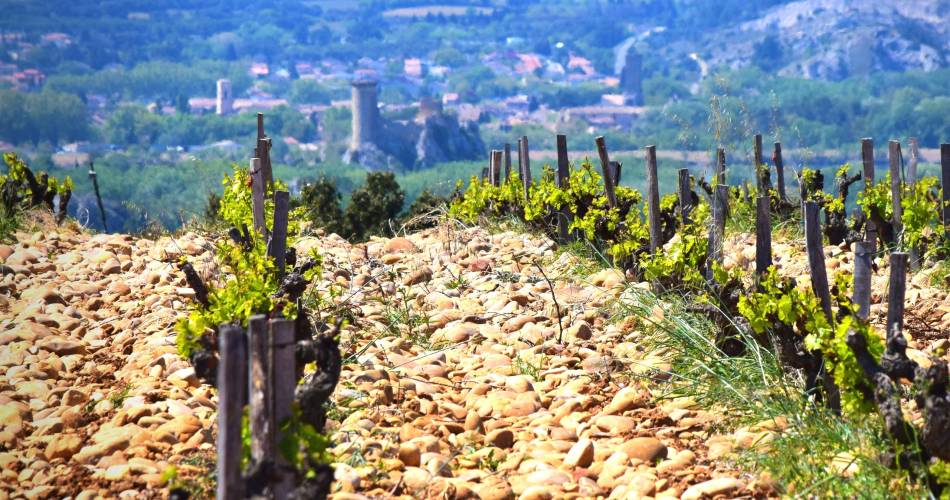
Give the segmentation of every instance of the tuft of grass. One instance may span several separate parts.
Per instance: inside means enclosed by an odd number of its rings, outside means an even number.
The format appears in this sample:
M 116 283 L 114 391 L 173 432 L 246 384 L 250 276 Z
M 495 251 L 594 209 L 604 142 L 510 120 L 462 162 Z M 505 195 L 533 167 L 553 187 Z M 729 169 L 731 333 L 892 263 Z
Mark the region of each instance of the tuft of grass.
M 0 209 L 0 243 L 10 243 L 14 242 L 16 231 L 23 225 L 22 216 L 19 212 L 15 211 L 12 213 L 6 213 L 6 210 Z
M 596 248 L 590 241 L 583 239 L 578 239 L 569 243 L 558 246 L 556 250 L 558 259 L 562 253 L 568 253 L 577 258 L 578 262 L 570 271 L 573 275 L 581 277 L 586 277 L 611 266 L 610 261 L 600 252 Z
M 926 486 L 909 480 L 907 473 L 885 467 L 878 455 L 889 447 L 880 419 L 875 416 L 851 418 L 834 414 L 819 405 L 805 393 L 803 379 L 796 374 L 784 372 L 774 353 L 757 342 L 749 334 L 740 334 L 739 340 L 745 347 L 744 355 L 729 357 L 716 346 L 715 329 L 709 320 L 687 312 L 683 299 L 666 295 L 662 300 L 649 292 L 630 289 L 631 297 L 618 305 L 621 315 L 636 314 L 651 323 L 644 333 L 646 347 L 663 353 L 671 363 L 671 382 L 661 398 L 690 397 L 703 407 L 730 417 L 722 422 L 723 431 L 734 430 L 737 426 L 784 418 L 788 423 L 786 430 L 777 434 L 768 447 L 758 447 L 738 453 L 737 465 L 754 472 L 767 472 L 778 482 L 781 494 L 795 497 L 880 498 L 907 497 L 919 498 L 928 496 Z M 851 457 L 858 470 L 856 474 L 846 476 L 841 473 L 843 456 Z M 656 306 L 662 306 L 663 316 L 658 320 L 652 312 Z

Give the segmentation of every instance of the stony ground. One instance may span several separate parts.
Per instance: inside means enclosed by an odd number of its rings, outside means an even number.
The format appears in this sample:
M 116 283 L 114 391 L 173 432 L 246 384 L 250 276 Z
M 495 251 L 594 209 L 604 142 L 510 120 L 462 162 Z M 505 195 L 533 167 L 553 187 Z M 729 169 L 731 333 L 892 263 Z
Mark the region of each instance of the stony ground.
M 764 441 L 783 424 L 770 421 L 719 436 L 715 429 L 725 416 L 698 408 L 687 400 L 661 400 L 668 363 L 644 349 L 642 317 L 618 315 L 617 301 L 632 300 L 632 286 L 617 271 L 593 269 L 569 253 L 558 253 L 550 241 L 535 236 L 445 225 L 404 237 L 352 245 L 333 235 L 299 241 L 299 252 L 315 246 L 325 256 L 324 277 L 317 290 L 327 306 L 347 311 L 352 320 L 343 330 L 341 346 L 348 357 L 331 411 L 338 498 L 370 497 L 525 498 L 743 497 L 772 495 L 768 482 L 733 470 L 728 459 L 730 451 Z M 0 497 L 163 497 L 169 465 L 192 487 L 209 487 L 213 459 L 215 395 L 175 353 L 174 321 L 186 312 L 192 292 L 167 260 L 185 254 L 208 277 L 215 273 L 208 240 L 193 233 L 154 241 L 122 235 L 89 235 L 72 229 L 51 227 L 35 234 L 20 234 L 17 245 L 0 247 L 0 471 Z M 921 325 L 912 356 L 945 345 L 950 322 L 950 300 L 916 276 L 908 290 L 908 313 Z M 806 275 L 801 249 L 790 246 L 775 252 L 784 273 Z M 751 239 L 739 236 L 729 241 L 726 253 L 734 265 L 749 266 Z M 846 252 L 828 248 L 829 267 L 850 266 Z

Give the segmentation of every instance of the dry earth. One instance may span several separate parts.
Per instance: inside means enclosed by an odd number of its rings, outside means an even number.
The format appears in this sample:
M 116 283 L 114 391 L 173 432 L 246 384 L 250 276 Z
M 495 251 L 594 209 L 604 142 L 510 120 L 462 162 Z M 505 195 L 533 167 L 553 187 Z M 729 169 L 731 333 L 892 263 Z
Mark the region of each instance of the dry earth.
M 639 284 L 627 284 L 616 270 L 582 271 L 582 262 L 538 236 L 445 225 L 404 237 L 352 245 L 334 235 L 301 239 L 298 251 L 316 247 L 326 260 L 320 296 L 351 311 L 354 321 L 344 328 L 340 346 L 349 357 L 336 392 L 330 431 L 335 444 L 337 498 L 377 497 L 518 498 L 679 498 L 769 496 L 768 482 L 730 468 L 730 451 L 767 440 L 783 423 L 769 421 L 722 436 L 715 433 L 722 414 L 701 409 L 688 400 L 657 400 L 665 385 L 667 362 L 642 347 L 643 318 L 615 316 L 617 300 L 633 300 Z M 192 293 L 167 258 L 186 255 L 206 277 L 215 275 L 209 240 L 193 233 L 153 241 L 125 235 L 89 235 L 74 228 L 49 226 L 45 231 L 18 235 L 17 245 L 0 247 L 0 498 L 103 497 L 143 498 L 167 495 L 162 473 L 174 464 L 180 480 L 208 488 L 213 465 L 216 397 L 212 388 L 199 383 L 188 363 L 176 355 L 174 322 L 187 311 Z M 949 343 L 950 305 L 946 293 L 927 287 L 925 272 L 910 280 L 908 307 L 912 335 L 912 358 Z M 801 248 L 779 244 L 775 253 L 784 273 L 806 275 Z M 753 240 L 739 235 L 728 242 L 727 254 L 734 265 L 749 266 Z M 828 248 L 829 268 L 850 267 L 846 253 Z M 560 326 L 551 288 L 534 263 L 542 266 L 560 306 Z M 886 283 L 886 270 L 880 269 L 874 284 Z M 875 302 L 885 294 L 877 287 Z

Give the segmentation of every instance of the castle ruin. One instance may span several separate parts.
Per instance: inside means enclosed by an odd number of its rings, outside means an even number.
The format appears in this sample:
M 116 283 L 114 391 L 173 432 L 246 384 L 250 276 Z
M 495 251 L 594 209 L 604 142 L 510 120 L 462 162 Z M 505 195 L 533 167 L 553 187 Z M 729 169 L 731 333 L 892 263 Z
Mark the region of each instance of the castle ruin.
M 624 104 L 631 106 L 644 106 L 644 100 L 642 86 L 642 56 L 632 46 L 627 51 L 623 68 L 620 75 L 620 85 L 624 99 Z
M 358 164 L 373 170 L 391 170 L 397 168 L 422 168 L 441 162 L 476 159 L 484 153 L 484 146 L 476 123 L 460 124 L 456 115 L 446 113 L 431 98 L 420 101 L 420 112 L 415 120 L 407 121 L 386 120 L 380 116 L 377 95 L 378 82 L 367 78 L 359 78 L 351 82 L 352 133 L 349 146 L 342 159 L 347 164 Z

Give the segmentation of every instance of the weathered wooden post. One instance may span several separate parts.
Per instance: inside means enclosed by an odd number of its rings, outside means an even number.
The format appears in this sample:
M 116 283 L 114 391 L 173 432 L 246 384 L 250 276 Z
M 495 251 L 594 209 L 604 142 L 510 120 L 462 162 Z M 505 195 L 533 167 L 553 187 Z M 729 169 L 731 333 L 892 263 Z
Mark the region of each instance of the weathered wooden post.
M 528 137 L 523 135 L 519 142 L 522 150 L 521 155 L 522 162 L 521 163 L 521 177 L 523 182 L 525 197 L 528 197 L 532 179 L 530 167 Z
M 775 142 L 774 145 L 772 160 L 776 170 L 776 174 L 777 188 L 780 201 L 784 203 L 787 202 L 787 198 L 784 174 L 784 165 L 781 144 L 780 142 Z
M 244 491 L 241 470 L 241 459 L 242 449 L 241 432 L 245 391 L 244 382 L 247 378 L 247 338 L 242 328 L 234 325 L 220 325 L 218 334 L 219 350 L 219 360 L 217 376 L 218 408 L 217 423 L 218 431 L 217 444 L 217 477 L 216 498 L 223 500 L 244 500 Z
M 681 221 L 684 226 L 689 224 L 689 217 L 693 207 L 690 187 L 689 170 L 685 168 L 678 170 L 678 192 L 680 205 Z
M 94 163 L 90 161 L 88 174 L 93 186 L 98 208 L 103 226 L 103 232 L 108 232 L 108 229 L 106 219 L 106 215 L 100 192 L 97 178 L 97 174 L 94 168 Z
M 523 179 L 524 175 L 523 160 L 522 139 L 518 137 L 517 141 L 518 167 L 518 172 L 519 178 Z
M 489 173 L 490 172 L 491 183 L 495 186 L 501 186 L 501 161 L 502 151 L 498 150 L 492 150 L 491 153 Z
M 754 134 L 754 145 L 753 158 L 755 165 L 754 171 L 756 178 L 756 185 L 758 193 L 763 193 L 768 194 L 768 190 L 770 186 L 770 181 L 768 168 L 764 165 L 762 134 Z
M 903 246 L 902 228 L 902 208 L 901 204 L 902 192 L 901 186 L 902 182 L 902 166 L 901 149 L 899 141 L 891 140 L 888 146 L 889 168 L 892 199 L 892 208 L 893 218 L 892 222 L 894 229 L 895 238 L 900 238 L 901 246 Z
M 726 184 L 726 157 L 724 148 L 720 147 L 716 149 L 717 151 L 716 176 L 718 177 L 717 184 Z
M 611 175 L 610 168 L 610 162 L 609 157 L 603 136 L 599 136 L 595 138 L 595 142 L 601 163 L 604 180 L 605 190 L 609 207 L 612 208 L 616 207 L 615 184 L 614 180 Z
M 890 273 L 888 293 L 887 338 L 889 339 L 900 336 L 902 333 L 907 266 L 909 258 L 909 254 L 902 252 L 893 252 L 890 256 Z
M 272 234 L 268 251 L 269 255 L 274 258 L 278 273 L 278 277 L 282 278 L 285 273 L 287 242 L 287 235 L 289 220 L 289 208 L 290 196 L 288 192 L 284 191 L 276 191 L 274 194 L 274 217 L 272 229 Z
M 805 227 L 806 247 L 813 291 L 819 299 L 823 310 L 829 322 L 833 322 L 833 315 L 830 294 L 823 250 L 822 233 L 819 219 L 820 207 L 816 201 L 808 201 L 804 203 L 805 209 Z
M 757 197 L 756 212 L 756 275 L 761 276 L 767 273 L 768 269 L 772 264 L 771 241 L 770 200 L 770 196 L 761 194 Z
M 911 137 L 909 140 L 909 160 L 907 164 L 906 179 L 906 183 L 911 186 L 915 185 L 917 182 L 917 170 L 919 158 L 919 145 L 917 137 Z
M 650 145 L 645 148 L 648 212 L 650 243 L 650 249 L 651 253 L 655 254 L 662 244 L 661 239 L 662 237 L 660 225 L 660 204 L 657 173 L 656 150 L 655 145 Z
M 616 187 L 620 185 L 620 179 L 622 171 L 622 164 L 618 161 L 611 160 L 609 163 L 609 168 L 610 174 L 614 188 L 614 192 L 616 192 Z
M 566 136 L 562 134 L 556 135 L 557 159 L 557 186 L 562 189 L 566 189 L 569 185 L 570 181 L 570 171 L 568 154 Z M 568 230 L 571 215 L 568 209 L 563 207 L 559 210 L 558 217 L 558 231 L 559 239 L 563 242 L 567 242 L 572 239 Z
M 270 385 L 271 404 L 273 415 L 272 421 L 274 425 L 275 443 L 280 443 L 284 436 L 280 429 L 282 422 L 291 417 L 291 410 L 296 384 L 296 378 L 294 350 L 295 343 L 294 321 L 287 319 L 275 319 L 268 322 L 269 331 L 268 354 L 268 381 Z M 286 499 L 293 489 L 295 478 L 293 473 L 290 469 L 290 464 L 281 453 L 275 453 L 276 464 L 280 467 L 277 480 L 273 484 L 274 499 Z
M 252 211 L 254 230 L 259 234 L 266 238 L 267 232 L 265 221 L 265 205 L 264 201 L 265 191 L 264 180 L 260 158 L 251 158 L 250 170 L 252 193 Z
M 504 177 L 503 182 L 507 182 L 509 178 L 512 164 L 511 159 L 511 147 L 510 143 L 504 143 Z
M 255 153 L 255 157 L 260 158 L 263 171 L 263 177 L 268 186 L 273 185 L 273 178 L 272 169 L 269 152 L 271 148 L 271 144 L 270 139 L 266 136 L 264 128 L 264 112 L 257 112 L 257 136 Z
M 871 279 L 872 261 L 875 251 L 875 245 L 873 241 L 864 240 L 855 243 L 854 262 L 853 291 L 853 301 L 857 309 L 856 313 L 860 319 L 867 320 L 869 316 L 869 312 L 871 295 Z
M 864 192 L 868 192 L 873 188 L 875 177 L 873 139 L 869 138 L 865 138 L 861 140 L 861 152 L 863 172 L 864 188 Z M 864 211 L 865 227 L 865 241 L 870 241 L 872 245 L 872 254 L 876 249 L 876 244 L 877 232 L 873 220 L 871 220 L 869 207 L 865 207 Z
M 711 202 L 711 224 L 708 236 L 708 247 L 706 267 L 706 280 L 711 283 L 714 279 L 714 264 L 722 265 L 723 259 L 723 246 L 725 225 L 725 221 L 728 211 L 728 194 L 729 186 L 724 184 L 717 184 Z
M 248 322 L 250 363 L 249 376 L 249 418 L 251 437 L 251 458 L 256 462 L 269 459 L 274 448 L 273 433 L 273 417 L 270 404 L 271 399 L 270 388 L 267 377 L 269 373 L 268 358 L 268 328 L 266 315 L 253 315 Z
M 942 202 L 942 220 L 944 225 L 948 230 L 948 237 L 950 237 L 950 144 L 944 143 L 940 145 L 941 162 Z

